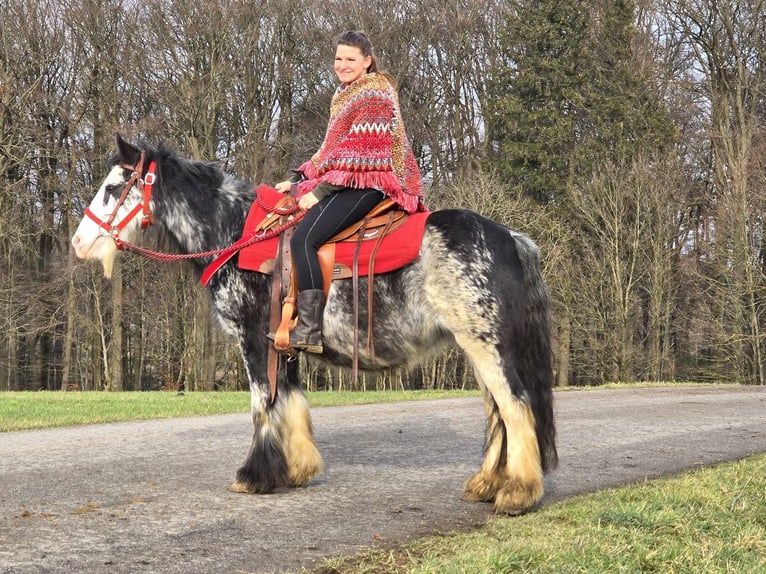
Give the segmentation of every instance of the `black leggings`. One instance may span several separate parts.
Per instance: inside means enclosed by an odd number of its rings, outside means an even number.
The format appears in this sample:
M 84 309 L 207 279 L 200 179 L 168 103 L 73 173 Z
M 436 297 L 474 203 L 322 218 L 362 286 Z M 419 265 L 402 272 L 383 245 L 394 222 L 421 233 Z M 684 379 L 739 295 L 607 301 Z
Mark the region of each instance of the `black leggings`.
M 297 227 L 291 240 L 291 250 L 298 280 L 298 290 L 323 289 L 323 280 L 317 254 L 318 249 L 326 241 L 347 227 L 360 220 L 385 198 L 384 193 L 374 189 L 364 189 L 346 188 L 325 198 L 310 209 Z

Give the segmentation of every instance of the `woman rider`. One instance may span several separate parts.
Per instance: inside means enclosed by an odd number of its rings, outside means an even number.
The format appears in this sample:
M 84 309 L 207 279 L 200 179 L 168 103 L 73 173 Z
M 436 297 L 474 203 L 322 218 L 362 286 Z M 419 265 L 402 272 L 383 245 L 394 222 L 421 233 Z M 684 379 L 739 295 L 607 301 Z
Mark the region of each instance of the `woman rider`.
M 348 31 L 336 38 L 334 69 L 340 83 L 332 99 L 326 135 L 319 150 L 296 170 L 300 177 L 299 181 L 289 180 L 278 183 L 275 188 L 283 194 L 294 187 L 300 209 L 308 211 L 293 233 L 291 248 L 298 284 L 297 312 L 299 321 L 289 335 L 292 349 L 322 354 L 322 323 L 325 300 L 323 280 L 317 252 L 323 243 L 342 230 L 361 219 L 386 197 L 391 198 L 402 209 L 410 213 L 417 211 L 422 204 L 422 185 L 419 171 L 404 129 L 393 79 L 387 74 L 379 72 L 372 45 L 366 35 L 360 32 Z

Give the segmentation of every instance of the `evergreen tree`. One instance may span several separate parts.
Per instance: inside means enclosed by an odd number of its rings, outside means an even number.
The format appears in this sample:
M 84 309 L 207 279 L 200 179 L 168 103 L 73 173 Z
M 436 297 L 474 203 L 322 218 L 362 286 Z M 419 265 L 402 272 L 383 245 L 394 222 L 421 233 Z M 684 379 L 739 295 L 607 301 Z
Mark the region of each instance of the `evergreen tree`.
M 525 194 L 540 202 L 549 201 L 565 188 L 569 166 L 568 157 L 576 142 L 576 117 L 582 105 L 583 76 L 579 71 L 581 64 L 582 39 L 586 31 L 586 16 L 572 0 L 556 0 L 552 2 L 534 1 L 519 3 L 515 12 L 507 17 L 500 37 L 504 50 L 503 59 L 505 67 L 496 70 L 488 82 L 487 127 L 494 153 L 489 162 L 503 179 L 522 188 Z
M 493 152 L 487 163 L 510 185 L 520 186 L 524 194 L 544 204 L 560 197 L 576 182 L 585 180 L 606 161 L 629 162 L 639 154 L 652 153 L 665 146 L 672 140 L 672 125 L 652 88 L 637 72 L 632 57 L 634 4 L 628 0 L 586 6 L 575 0 L 522 0 L 508 16 L 501 34 L 505 67 L 496 70 L 489 80 L 486 124 Z
M 593 15 L 591 33 L 587 40 L 592 66 L 588 74 L 589 78 L 586 104 L 590 130 L 585 132 L 578 156 L 580 160 L 587 163 L 588 157 L 595 163 L 592 167 L 597 169 L 606 161 L 629 165 L 640 155 L 650 156 L 665 151 L 674 139 L 675 133 L 668 111 L 660 99 L 650 78 L 642 76 L 633 53 L 635 38 L 634 20 L 635 6 L 631 0 L 605 1 L 602 10 Z M 589 176 L 593 169 L 586 169 L 582 175 Z

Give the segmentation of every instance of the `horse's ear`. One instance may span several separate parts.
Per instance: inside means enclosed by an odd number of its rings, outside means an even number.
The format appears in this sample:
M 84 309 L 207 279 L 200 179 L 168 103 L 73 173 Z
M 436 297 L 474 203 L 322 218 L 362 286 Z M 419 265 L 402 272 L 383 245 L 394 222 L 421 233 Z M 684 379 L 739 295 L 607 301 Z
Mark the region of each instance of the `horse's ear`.
M 140 158 L 140 150 L 122 138 L 119 134 L 115 134 L 118 151 L 119 154 L 125 163 L 129 165 L 136 165 Z

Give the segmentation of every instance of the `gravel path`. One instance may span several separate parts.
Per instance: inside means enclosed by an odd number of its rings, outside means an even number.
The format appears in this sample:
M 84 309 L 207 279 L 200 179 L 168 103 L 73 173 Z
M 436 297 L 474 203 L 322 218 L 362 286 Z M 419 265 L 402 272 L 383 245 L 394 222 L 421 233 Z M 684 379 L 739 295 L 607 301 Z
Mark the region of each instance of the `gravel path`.
M 317 441 L 326 461 L 326 472 L 308 487 L 264 496 L 238 495 L 225 490 L 246 453 L 251 431 L 248 414 L 114 424 L 0 434 L 0 573 L 252 573 L 292 571 L 330 554 L 353 552 L 373 544 L 482 524 L 491 513 L 491 505 L 462 502 L 462 483 L 481 463 L 484 420 L 482 401 L 474 398 L 317 409 L 313 411 Z M 547 478 L 545 504 L 582 493 L 766 452 L 766 387 L 691 387 L 563 392 L 556 395 L 560 468 Z

